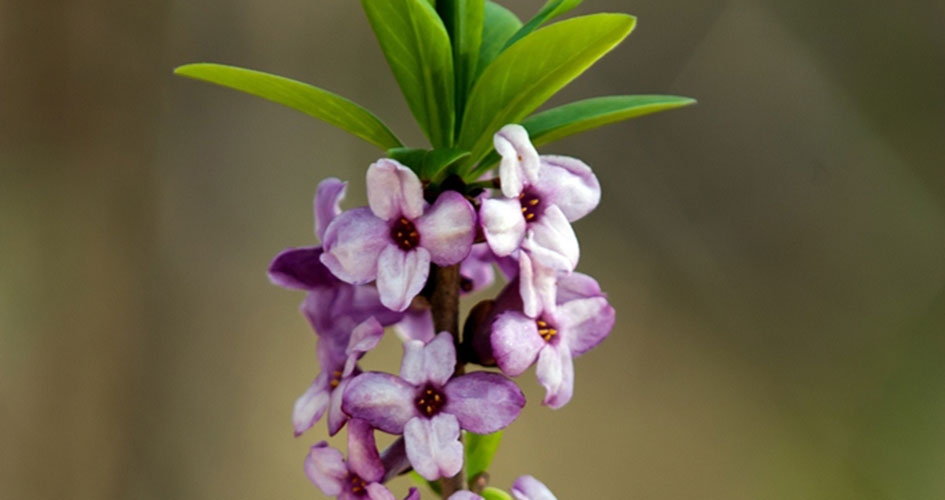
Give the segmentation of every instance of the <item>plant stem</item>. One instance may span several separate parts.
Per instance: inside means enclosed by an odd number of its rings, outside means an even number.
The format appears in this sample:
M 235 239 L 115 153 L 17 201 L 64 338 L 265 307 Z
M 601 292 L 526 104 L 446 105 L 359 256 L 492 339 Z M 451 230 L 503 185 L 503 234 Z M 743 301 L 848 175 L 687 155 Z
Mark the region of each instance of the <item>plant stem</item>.
M 460 284 L 461 279 L 458 264 L 447 267 L 436 267 L 434 271 L 434 289 L 430 300 L 435 331 L 440 332 L 446 331 L 451 333 L 458 353 L 461 345 L 461 341 L 459 333 L 459 306 Z M 447 498 L 455 492 L 466 488 L 465 468 L 464 466 L 456 476 L 441 479 L 442 489 L 442 498 Z M 455 376 L 464 373 L 464 364 L 458 360 L 455 369 Z

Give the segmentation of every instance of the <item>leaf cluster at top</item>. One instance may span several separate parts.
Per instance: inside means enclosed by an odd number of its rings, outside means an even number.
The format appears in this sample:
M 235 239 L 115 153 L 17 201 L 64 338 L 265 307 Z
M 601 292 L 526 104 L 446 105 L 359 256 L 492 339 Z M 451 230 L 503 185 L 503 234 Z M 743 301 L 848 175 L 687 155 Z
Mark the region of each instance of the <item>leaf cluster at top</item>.
M 592 14 L 547 24 L 578 6 L 582 0 L 550 0 L 524 25 L 515 14 L 492 0 L 361 0 L 363 9 L 410 110 L 430 144 L 430 149 L 407 148 L 376 115 L 344 97 L 305 83 L 257 71 L 211 63 L 190 64 L 176 68 L 175 73 L 233 88 L 294 108 L 366 140 L 416 171 L 423 180 L 435 183 L 454 173 L 467 182 L 477 179 L 497 163 L 491 137 L 507 123 L 522 123 L 537 146 L 600 126 L 693 103 L 691 98 L 658 95 L 601 97 L 580 101 L 532 115 L 540 106 L 616 46 L 634 29 L 636 18 L 625 14 Z

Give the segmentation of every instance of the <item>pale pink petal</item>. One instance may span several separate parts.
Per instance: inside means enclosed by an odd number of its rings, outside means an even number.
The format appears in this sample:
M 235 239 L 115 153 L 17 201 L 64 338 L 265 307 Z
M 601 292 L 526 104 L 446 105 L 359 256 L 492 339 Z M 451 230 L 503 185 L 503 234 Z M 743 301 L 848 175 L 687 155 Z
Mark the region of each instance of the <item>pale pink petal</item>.
M 374 430 L 367 421 L 359 419 L 352 419 L 348 426 L 348 458 L 347 463 L 350 470 L 367 482 L 376 482 L 381 480 L 384 476 L 385 471 L 377 449 L 374 437 Z
M 349 418 L 342 409 L 344 391 L 345 391 L 352 378 L 346 378 L 341 380 L 336 388 L 332 390 L 326 417 L 330 437 L 334 436 L 342 429 Z
M 340 206 L 340 202 L 344 199 L 346 190 L 347 183 L 335 178 L 327 178 L 319 183 L 314 200 L 315 233 L 320 241 L 323 240 L 324 232 L 333 219 L 342 213 Z
M 410 488 L 407 497 L 406 496 L 404 500 L 420 500 L 420 494 L 418 489 L 414 488 Z
M 575 272 L 560 278 L 557 287 L 556 303 L 561 304 L 572 300 L 595 297 L 604 297 L 605 295 L 602 291 L 599 284 L 594 278 L 582 273 Z
M 447 500 L 484 500 L 482 497 L 470 491 L 466 490 L 460 490 L 451 495 Z
M 426 214 L 415 220 L 416 227 L 420 235 L 420 245 L 429 251 L 433 262 L 441 266 L 448 266 L 458 263 L 468 256 L 475 236 L 476 213 L 471 204 L 460 194 L 454 191 L 447 191 L 439 196 L 434 205 L 427 210 Z
M 535 320 L 517 312 L 508 311 L 498 316 L 492 326 L 491 339 L 492 350 L 498 365 L 503 372 L 511 377 L 520 375 L 535 362 L 539 352 L 546 344 L 539 334 Z
M 429 343 L 425 345 L 419 341 L 409 341 L 404 344 L 404 355 L 401 367 L 401 377 L 406 381 L 417 386 L 421 386 L 427 383 L 432 383 L 437 386 L 443 386 L 453 374 L 456 361 L 456 353 L 452 337 L 448 332 L 441 332 Z
M 374 349 L 380 341 L 383 336 L 384 332 L 383 326 L 372 316 L 359 324 L 352 330 L 347 348 L 345 353 L 347 357 L 343 372 L 343 376 L 348 376 L 353 372 L 357 361 L 363 354 Z
M 415 296 L 423 289 L 429 273 L 430 265 L 430 253 L 422 247 L 405 252 L 395 245 L 390 245 L 381 252 L 377 262 L 377 286 L 382 304 L 389 309 L 396 311 L 403 311 L 407 309 Z
M 330 397 L 328 389 L 328 375 L 322 372 L 309 387 L 296 401 L 294 405 L 292 418 L 295 435 L 299 436 L 314 425 L 324 414 L 328 406 Z
M 480 434 L 491 434 L 506 427 L 517 418 L 526 402 L 524 395 L 514 382 L 497 373 L 478 371 L 451 379 L 444 389 L 447 402 L 441 411 L 455 416 L 464 430 Z
M 369 484 L 366 486 L 367 496 L 369 500 L 396 500 L 396 497 L 391 493 L 387 487 L 379 483 L 375 482 Z
M 555 299 L 556 285 L 559 272 L 555 269 L 546 265 L 542 262 L 535 259 L 532 252 L 520 251 L 519 256 L 520 271 L 519 282 L 519 289 L 523 311 L 528 317 L 537 318 L 542 311 L 553 311 L 555 307 Z
M 400 339 L 404 342 L 411 340 L 418 340 L 426 343 L 430 341 L 434 338 L 435 334 L 432 321 L 432 312 L 428 309 L 409 309 L 404 313 L 402 321 L 394 325 L 395 332 Z
M 521 193 L 524 184 L 533 182 L 537 180 L 540 163 L 537 151 L 532 144 L 529 138 L 528 133 L 521 125 L 511 124 L 504 127 L 494 135 L 494 144 L 496 152 L 502 157 L 499 168 L 503 194 L 509 198 L 515 198 Z
M 554 313 L 554 318 L 563 342 L 566 342 L 571 351 L 572 357 L 576 357 L 596 346 L 609 334 L 615 323 L 615 311 L 603 297 L 593 297 L 591 298 L 572 300 L 559 305 Z
M 349 416 L 366 420 L 375 428 L 391 434 L 401 434 L 407 421 L 418 413 L 413 402 L 416 391 L 415 387 L 396 376 L 384 373 L 368 372 L 353 378 L 344 392 L 342 408 Z
M 426 479 L 432 481 L 442 477 L 450 477 L 458 473 L 463 464 L 463 445 L 459 442 L 460 428 L 458 420 L 453 415 L 442 413 L 430 419 L 419 417 L 411 419 L 404 428 L 404 433 L 407 455 L 415 471 Z
M 401 216 L 413 220 L 422 215 L 424 205 L 422 185 L 415 173 L 395 160 L 389 159 L 381 159 L 369 167 L 367 174 L 367 193 L 371 210 L 375 216 L 388 221 Z
M 517 500 L 557 500 L 556 498 L 546 486 L 531 475 L 526 475 L 518 478 L 513 484 L 511 491 L 512 496 Z
M 345 212 L 334 219 L 325 232 L 321 262 L 338 278 L 351 284 L 363 284 L 374 280 L 377 274 L 377 259 L 384 248 L 391 245 L 388 226 L 386 222 L 374 216 L 366 206 Z
M 309 478 L 326 496 L 337 496 L 343 491 L 343 481 L 347 478 L 348 471 L 341 452 L 328 446 L 324 441 L 312 446 L 304 462 L 304 471 Z
M 546 395 L 543 404 L 555 409 L 561 408 L 570 401 L 573 390 L 573 364 L 568 346 L 561 342 L 557 345 L 549 345 L 542 349 L 539 355 L 536 372 L 539 383 L 546 389 Z
M 493 199 L 485 200 L 480 208 L 480 224 L 489 246 L 496 255 L 501 257 L 507 256 L 519 248 L 525 235 L 526 227 L 526 221 L 521 211 L 521 203 L 516 199 Z
M 522 248 L 531 252 L 534 258 L 546 266 L 552 267 L 561 271 L 570 272 L 575 268 L 578 262 L 580 253 L 578 241 L 571 225 L 561 211 L 555 206 L 549 206 L 537 222 L 530 225 L 527 232 L 526 237 L 522 244 Z
M 541 167 L 538 181 L 532 186 L 540 195 L 543 202 L 558 206 L 569 220 L 573 222 L 587 215 L 598 206 L 601 196 L 601 188 L 597 178 L 586 164 L 580 160 L 573 158 L 561 156 L 541 156 Z

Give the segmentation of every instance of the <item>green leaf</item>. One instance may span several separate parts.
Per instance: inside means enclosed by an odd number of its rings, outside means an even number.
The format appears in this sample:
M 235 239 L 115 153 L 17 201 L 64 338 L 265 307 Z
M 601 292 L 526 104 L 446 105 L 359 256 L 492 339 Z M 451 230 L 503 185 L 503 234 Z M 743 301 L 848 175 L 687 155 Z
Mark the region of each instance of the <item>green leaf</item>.
M 522 27 L 522 23 L 514 13 L 502 6 L 490 0 L 486 0 L 482 39 L 476 73 L 477 78 L 503 49 L 507 40 Z
M 436 11 L 427 0 L 362 0 L 363 7 L 384 54 L 415 118 L 434 147 L 447 147 L 453 144 L 455 125 L 454 105 L 455 106 L 452 50 L 448 34 Z
M 508 47 L 537 29 L 543 24 L 572 10 L 583 2 L 580 0 L 548 0 L 541 10 L 526 24 L 520 29 L 505 43 L 504 48 Z
M 481 496 L 486 500 L 513 500 L 511 495 L 502 490 L 492 487 L 485 487 L 481 493 Z
M 469 155 L 468 151 L 461 150 L 454 148 L 448 148 L 446 149 L 439 149 L 427 152 L 424 158 L 421 178 L 436 182 L 440 182 L 449 172 L 449 167 Z
M 631 32 L 635 25 L 635 17 L 623 14 L 596 14 L 562 21 L 536 31 L 504 51 L 484 72 L 475 86 L 468 102 L 457 146 L 471 151 L 471 157 L 465 162 L 467 168 L 482 159 L 492 147 L 492 135 L 505 125 L 519 122 L 613 48 Z
M 465 103 L 476 73 L 482 39 L 484 18 L 484 0 L 439 0 L 437 9 L 452 40 L 454 69 L 454 76 L 456 88 L 456 113 L 457 121 L 461 119 Z
M 353 102 L 328 91 L 294 80 L 262 72 L 237 67 L 207 63 L 182 65 L 174 70 L 175 74 L 209 82 L 228 87 L 276 102 L 315 117 L 355 135 L 383 149 L 401 147 L 402 143 L 375 115 Z
M 473 479 L 479 474 L 488 470 L 502 438 L 502 431 L 487 435 L 482 435 L 469 432 L 465 432 L 465 439 L 466 471 L 468 479 Z
M 694 99 L 684 97 L 661 95 L 632 95 L 628 96 L 613 96 L 593 98 L 568 104 L 533 115 L 522 122 L 523 127 L 529 132 L 530 139 L 536 147 L 582 132 L 621 121 L 654 113 L 686 106 L 696 103 Z M 499 161 L 499 157 L 493 150 L 467 178 L 473 179 L 477 178 L 487 171 Z

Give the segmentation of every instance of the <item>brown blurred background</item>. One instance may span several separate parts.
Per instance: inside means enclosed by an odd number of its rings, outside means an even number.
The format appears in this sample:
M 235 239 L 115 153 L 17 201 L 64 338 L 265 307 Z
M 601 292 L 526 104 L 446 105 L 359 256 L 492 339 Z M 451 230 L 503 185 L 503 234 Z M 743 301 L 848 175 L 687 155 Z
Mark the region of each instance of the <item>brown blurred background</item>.
M 640 19 L 629 40 L 552 102 L 616 93 L 674 93 L 699 98 L 699 106 L 629 122 L 547 146 L 543 151 L 578 156 L 594 166 L 605 190 L 601 209 L 577 225 L 583 252 L 580 269 L 598 277 L 618 311 L 618 324 L 606 344 L 577 361 L 576 398 L 561 411 L 545 410 L 532 372 L 520 378 L 532 403 L 509 431 L 493 470 L 494 484 L 505 488 L 520 473 L 533 473 L 566 499 L 945 499 L 945 4 L 935 0 L 879 4 L 849 0 L 586 1 L 577 12 L 628 11 Z M 300 470 L 307 447 L 327 434 L 323 423 L 298 440 L 291 437 L 290 406 L 316 373 L 313 336 L 296 309 L 302 295 L 269 286 L 264 273 L 269 259 L 286 246 L 313 244 L 311 200 L 317 181 L 329 174 L 353 180 L 348 207 L 363 203 L 363 172 L 379 151 L 320 122 L 265 101 L 171 75 L 174 65 L 203 61 L 230 63 L 291 76 L 338 92 L 372 109 L 415 146 L 420 138 L 357 2 L 330 0 L 66 1 L 0 0 L 0 499 L 277 499 L 322 498 Z M 389 338 L 369 360 L 392 369 L 400 351 Z M 524 19 L 538 9 L 541 0 L 507 2 Z

